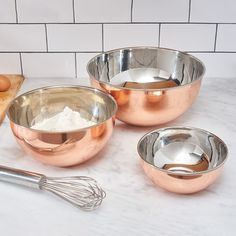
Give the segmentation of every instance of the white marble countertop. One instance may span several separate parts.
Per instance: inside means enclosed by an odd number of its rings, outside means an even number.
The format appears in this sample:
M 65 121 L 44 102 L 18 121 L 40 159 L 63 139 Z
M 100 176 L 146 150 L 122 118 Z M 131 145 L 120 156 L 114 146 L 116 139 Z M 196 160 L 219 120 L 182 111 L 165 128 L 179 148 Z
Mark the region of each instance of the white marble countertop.
M 99 235 L 133 235 L 138 236 L 149 235 L 192 235 L 235 235 L 236 227 L 236 179 L 235 174 L 236 158 L 236 79 L 208 79 L 204 78 L 203 84 L 198 98 L 192 107 L 181 117 L 166 125 L 182 125 L 193 126 L 206 129 L 221 137 L 229 147 L 229 158 L 225 166 L 224 172 L 220 179 L 206 190 L 192 195 L 179 195 L 167 192 L 154 186 L 145 175 L 141 168 L 136 150 L 136 145 L 141 136 L 155 127 L 142 128 L 127 125 L 121 122 L 117 122 L 112 138 L 102 152 L 94 159 L 84 164 L 71 168 L 58 168 L 44 165 L 34 160 L 20 149 L 11 133 L 8 120 L 6 118 L 0 129 L 0 164 L 8 166 L 38 172 L 50 176 L 87 175 L 97 179 L 108 194 L 101 207 L 94 212 L 84 212 L 45 192 L 41 192 L 0 182 L 0 225 L 1 235 L 8 236 L 18 235 L 31 236 L 54 235 L 58 236 Z M 61 84 L 84 84 L 85 80 L 75 79 L 53 79 L 27 78 L 20 92 L 43 86 Z

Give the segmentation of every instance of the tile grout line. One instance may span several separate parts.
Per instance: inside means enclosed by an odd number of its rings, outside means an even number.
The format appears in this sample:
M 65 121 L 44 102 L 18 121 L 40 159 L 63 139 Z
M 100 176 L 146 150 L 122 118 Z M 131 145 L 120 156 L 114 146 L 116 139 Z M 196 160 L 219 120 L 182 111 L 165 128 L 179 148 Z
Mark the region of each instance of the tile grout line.
M 160 43 L 161 37 L 161 24 L 159 24 L 158 38 L 158 47 L 160 47 L 160 45 L 161 41 Z
M 75 23 L 75 7 L 74 0 L 72 0 L 72 4 L 73 12 L 73 23 Z
M 102 52 L 104 52 L 104 24 L 102 24 Z
M 61 54 L 65 53 L 63 54 L 68 53 L 72 54 L 75 53 L 100 53 L 103 51 L 79 51 L 73 50 L 75 51 L 48 51 L 50 52 L 42 51 L 0 51 L 0 55 L 2 52 L 2 54 L 7 53 L 29 53 L 27 54 L 39 53 L 43 54 L 44 53 L 61 53 Z
M 189 5 L 188 18 L 188 23 L 190 23 L 191 13 L 191 0 L 189 0 Z
M 42 51 L 0 51 L 0 54 L 14 54 L 18 53 L 37 54 L 48 54 L 46 53 L 55 54 L 66 54 L 83 53 L 96 53 L 98 54 L 103 52 L 101 51 L 48 51 L 50 52 Z M 218 54 L 223 54 L 221 53 L 230 54 L 235 54 L 236 52 L 236 51 L 212 51 L 214 50 L 208 51 L 193 51 L 189 50 L 191 51 L 186 51 L 184 52 L 197 53 L 201 53 Z
M 78 78 L 78 72 L 77 63 L 77 59 L 76 52 L 74 53 L 75 55 L 75 77 Z
M 216 52 L 217 36 L 218 34 L 218 24 L 216 24 L 216 30 L 215 34 L 214 47 L 214 52 Z
M 24 75 L 23 68 L 22 57 L 22 53 L 20 51 L 19 55 L 20 61 L 21 75 Z
M 21 22 L 20 23 L 6 22 L 4 23 L 0 22 L 0 25 L 17 25 L 15 24 L 24 25 L 41 25 L 45 24 L 58 25 L 74 25 L 72 24 L 79 25 L 91 25 L 110 24 L 131 24 L 131 22 L 79 22 L 74 23 L 72 22 L 56 22 L 58 23 L 52 22 L 29 22 L 25 23 Z M 227 25 L 236 25 L 236 22 L 196 22 L 178 21 L 174 22 L 170 21 L 169 22 L 163 21 L 157 21 L 149 22 L 142 21 L 138 22 L 132 22 L 132 24 L 172 24 L 176 25 L 177 24 L 181 24 L 185 25 L 189 24 L 210 25 L 220 24 Z
M 131 24 L 133 21 L 133 0 L 131 0 Z
M 16 20 L 17 25 L 18 23 L 18 15 L 17 4 L 17 0 L 15 0 L 15 6 Z
M 48 52 L 48 38 L 47 29 L 47 25 L 45 24 L 44 23 L 45 29 L 46 43 L 46 52 Z

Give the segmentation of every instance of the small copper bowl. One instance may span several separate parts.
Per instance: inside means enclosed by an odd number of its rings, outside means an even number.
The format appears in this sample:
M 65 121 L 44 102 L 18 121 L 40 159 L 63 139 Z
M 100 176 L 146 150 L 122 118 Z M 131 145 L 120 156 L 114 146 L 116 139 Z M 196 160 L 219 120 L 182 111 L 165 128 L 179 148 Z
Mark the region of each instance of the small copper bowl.
M 118 110 L 116 116 L 117 119 L 130 124 L 141 126 L 157 125 L 168 122 L 176 118 L 185 112 L 191 105 L 197 96 L 205 70 L 205 68 L 202 62 L 189 54 L 175 50 L 151 47 L 136 47 L 128 48 L 118 49 L 102 53 L 96 56 L 89 61 L 87 65 L 87 70 L 90 77 L 90 81 L 92 86 L 107 92 L 115 98 L 118 105 Z
M 218 137 L 210 132 L 198 128 L 182 127 L 170 127 L 152 131 L 141 138 L 137 146 L 143 168 L 147 176 L 157 185 L 169 191 L 178 193 L 187 194 L 197 192 L 206 188 L 216 180 L 220 174 L 227 157 L 228 152 L 226 144 Z
M 10 120 L 11 127 L 14 135 L 17 141 L 24 150 L 38 160 L 46 164 L 58 166 L 72 166 L 86 161 L 91 158 L 103 148 L 109 139 L 112 133 L 114 124 L 114 118 L 117 108 L 115 100 L 107 94 L 99 90 L 87 87 L 79 86 L 54 86 L 52 87 L 45 87 L 30 91 L 19 96 L 12 101 L 8 109 L 7 115 Z M 75 111 L 78 111 L 83 118 L 94 121 L 96 125 L 76 130 L 59 132 L 51 131 L 43 131 L 30 128 L 36 119 L 43 119 L 48 118 L 62 111 L 66 106 Z

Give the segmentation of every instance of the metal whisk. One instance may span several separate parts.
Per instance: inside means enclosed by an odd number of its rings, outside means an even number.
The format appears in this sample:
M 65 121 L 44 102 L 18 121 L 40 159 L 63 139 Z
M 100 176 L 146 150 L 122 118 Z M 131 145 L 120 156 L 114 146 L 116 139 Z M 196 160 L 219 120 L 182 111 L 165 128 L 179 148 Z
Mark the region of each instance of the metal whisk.
M 47 177 L 41 174 L 27 171 L 0 166 L 0 180 L 39 189 L 42 190 L 46 190 L 53 193 L 58 196 L 69 202 L 75 206 L 80 208 L 84 210 L 93 210 L 100 206 L 106 194 L 99 186 L 97 182 L 93 179 L 89 177 L 83 176 L 61 177 Z

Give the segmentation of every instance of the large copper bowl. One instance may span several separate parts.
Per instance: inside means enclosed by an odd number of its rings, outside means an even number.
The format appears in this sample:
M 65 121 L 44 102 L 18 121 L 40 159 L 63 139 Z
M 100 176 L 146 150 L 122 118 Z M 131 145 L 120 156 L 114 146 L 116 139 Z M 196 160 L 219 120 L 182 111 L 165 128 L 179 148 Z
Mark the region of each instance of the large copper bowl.
M 117 108 L 115 100 L 109 95 L 99 90 L 87 87 L 77 86 L 55 86 L 42 88 L 30 91 L 15 98 L 10 105 L 7 113 L 13 133 L 17 141 L 24 150 L 38 160 L 44 163 L 57 166 L 69 166 L 78 164 L 86 161 L 91 158 L 103 148 L 109 139 L 112 133 L 114 124 L 114 118 Z M 35 118 L 39 120 L 51 117 L 56 114 L 62 111 L 66 106 L 75 111 L 78 111 L 83 118 L 94 121 L 96 124 L 92 126 L 70 131 L 57 132 L 37 130 L 31 128 L 35 121 Z
M 173 120 L 185 112 L 191 105 L 197 96 L 205 70 L 203 63 L 196 58 L 186 53 L 170 49 L 147 47 L 137 47 L 135 48 L 126 48 L 113 50 L 97 55 L 88 62 L 87 68 L 92 86 L 100 89 L 110 94 L 115 98 L 118 105 L 118 111 L 116 117 L 122 121 L 130 124 L 143 126 L 158 125 Z
M 197 192 L 206 188 L 214 182 L 220 176 L 224 164 L 227 159 L 228 151 L 226 144 L 217 136 L 207 131 L 201 129 L 189 127 L 169 127 L 152 131 L 141 138 L 138 144 L 138 152 L 141 158 L 141 162 L 146 175 L 152 180 L 154 184 L 169 191 L 178 193 L 187 194 Z

